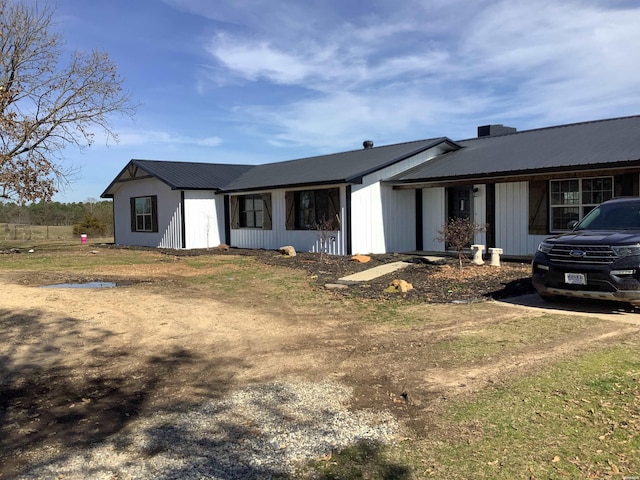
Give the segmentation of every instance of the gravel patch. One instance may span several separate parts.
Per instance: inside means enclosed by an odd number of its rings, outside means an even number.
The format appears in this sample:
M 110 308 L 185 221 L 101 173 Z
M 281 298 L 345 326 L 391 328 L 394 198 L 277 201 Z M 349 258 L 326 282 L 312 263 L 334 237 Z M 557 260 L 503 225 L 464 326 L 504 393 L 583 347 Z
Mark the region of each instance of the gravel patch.
M 123 431 L 90 448 L 53 452 L 46 450 L 39 453 L 21 479 L 57 478 L 63 479 L 261 479 L 294 474 L 297 468 L 310 461 L 317 460 L 330 453 L 361 442 L 392 443 L 399 430 L 398 422 L 388 412 L 358 411 L 347 410 L 353 389 L 334 382 L 317 383 L 298 382 L 261 384 L 231 392 L 227 399 L 211 401 L 197 408 L 179 412 L 160 412 L 135 420 Z

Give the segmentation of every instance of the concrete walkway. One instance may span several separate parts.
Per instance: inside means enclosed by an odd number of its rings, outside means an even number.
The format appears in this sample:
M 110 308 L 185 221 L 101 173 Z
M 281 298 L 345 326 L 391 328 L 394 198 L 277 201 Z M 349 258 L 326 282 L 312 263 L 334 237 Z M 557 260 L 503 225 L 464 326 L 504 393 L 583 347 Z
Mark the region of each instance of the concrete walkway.
M 497 304 L 512 306 L 517 306 L 528 310 L 549 313 L 577 316 L 595 317 L 595 318 L 640 326 L 640 318 L 639 309 L 628 304 L 612 302 L 579 300 L 570 301 L 572 300 L 560 301 L 551 303 L 543 300 L 538 294 L 529 294 L 525 295 L 497 300 Z
M 369 281 L 381 276 L 407 267 L 411 263 L 402 261 L 398 261 L 382 265 L 340 278 L 336 283 L 346 285 Z

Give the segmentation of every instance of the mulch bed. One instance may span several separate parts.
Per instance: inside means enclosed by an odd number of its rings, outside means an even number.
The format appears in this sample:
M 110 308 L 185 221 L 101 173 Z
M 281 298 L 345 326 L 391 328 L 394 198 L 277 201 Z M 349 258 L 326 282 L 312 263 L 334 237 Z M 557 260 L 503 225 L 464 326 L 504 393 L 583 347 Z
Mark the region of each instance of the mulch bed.
M 349 256 L 324 255 L 322 259 L 318 253 L 299 252 L 292 258 L 273 250 L 231 249 L 227 251 L 214 249 L 198 250 L 166 251 L 172 255 L 228 254 L 252 256 L 264 264 L 290 267 L 306 271 L 320 287 L 335 283 L 339 278 L 381 265 L 402 260 L 411 264 L 406 268 L 370 281 L 340 289 L 331 290 L 337 295 L 375 299 L 400 299 L 436 303 L 465 303 L 516 296 L 534 292 L 530 279 L 531 266 L 528 262 L 503 261 L 500 267 L 494 267 L 487 264 L 479 266 L 473 264 L 467 259 L 460 268 L 457 258 L 446 256 L 439 258 L 437 262 L 429 262 L 423 256 L 403 254 L 388 254 L 370 255 L 371 260 L 365 264 L 355 261 Z M 405 293 L 385 291 L 394 279 L 404 280 L 412 285 L 413 289 Z

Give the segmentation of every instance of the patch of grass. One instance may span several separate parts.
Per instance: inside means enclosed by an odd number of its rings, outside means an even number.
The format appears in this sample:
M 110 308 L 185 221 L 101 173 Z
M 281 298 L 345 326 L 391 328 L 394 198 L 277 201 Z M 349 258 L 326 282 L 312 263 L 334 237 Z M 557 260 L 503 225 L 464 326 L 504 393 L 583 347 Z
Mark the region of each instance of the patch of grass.
M 330 457 L 325 461 L 316 462 L 313 466 L 315 473 L 310 475 L 307 471 L 307 476 L 321 480 L 373 479 L 390 479 L 399 480 L 411 478 L 409 468 L 393 461 L 387 455 L 388 449 L 373 443 L 362 442 L 339 453 L 335 462 Z
M 508 386 L 489 390 L 453 404 L 438 417 L 424 440 L 406 440 L 394 446 L 380 447 L 364 453 L 360 445 L 334 455 L 330 463 L 315 463 L 316 478 L 345 480 L 369 478 L 506 479 L 520 478 L 533 479 L 572 479 L 633 478 L 640 475 L 640 343 L 636 337 L 633 342 L 599 351 L 557 364 L 538 374 L 515 382 Z M 399 477 L 384 476 L 385 466 L 393 466 Z
M 186 264 L 191 267 L 202 271 L 202 275 L 195 275 L 187 278 L 188 282 L 201 288 L 208 288 L 224 294 L 226 298 L 237 297 L 249 303 L 260 302 L 262 298 L 268 298 L 271 303 L 275 302 L 292 307 L 310 307 L 326 302 L 326 293 L 315 289 L 311 286 L 311 279 L 303 271 L 282 267 L 264 265 L 252 257 L 213 255 L 204 255 L 186 260 Z
M 507 321 L 486 325 L 481 328 L 463 331 L 454 337 L 441 341 L 433 345 L 432 350 L 436 361 L 454 367 L 458 367 L 471 362 L 490 362 L 493 356 L 515 353 L 527 349 L 530 345 L 559 344 L 581 332 L 588 330 L 598 324 L 599 320 L 587 317 L 563 317 L 559 315 L 542 315 L 537 317 L 512 319 Z
M 91 245 L 60 243 L 48 243 L 41 246 L 36 246 L 31 253 L 23 249 L 20 253 L 5 255 L 0 255 L 0 263 L 3 269 L 33 271 L 31 270 L 48 271 L 66 270 L 81 271 L 96 267 L 108 265 L 142 265 L 166 261 L 166 256 L 158 252 L 123 249 L 115 249 L 109 250 L 97 248 Z M 90 253 L 94 250 L 98 253 Z
M 572 361 L 560 363 L 541 374 L 518 381 L 507 387 L 486 391 L 475 397 L 451 407 L 447 413 L 437 439 L 425 443 L 417 457 L 410 450 L 407 454 L 413 464 L 425 465 L 424 471 L 434 478 L 570 478 L 577 479 L 640 475 L 640 353 L 637 341 L 632 344 L 615 347 L 589 354 Z

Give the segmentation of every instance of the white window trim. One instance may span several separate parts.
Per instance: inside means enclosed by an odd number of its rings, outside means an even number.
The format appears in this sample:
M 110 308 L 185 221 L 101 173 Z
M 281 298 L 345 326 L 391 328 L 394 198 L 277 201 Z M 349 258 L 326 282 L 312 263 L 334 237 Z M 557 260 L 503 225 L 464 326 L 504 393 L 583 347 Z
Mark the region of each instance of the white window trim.
M 615 187 L 614 182 L 615 180 L 613 176 L 597 176 L 595 177 L 566 178 L 551 180 L 549 182 L 549 227 L 551 233 L 558 233 L 567 232 L 568 229 L 553 229 L 554 221 L 554 208 L 570 208 L 574 207 L 578 209 L 578 221 L 582 220 L 583 216 L 583 207 L 594 207 L 599 204 L 582 203 L 583 183 L 584 180 L 602 179 L 611 179 L 611 198 L 614 198 L 614 191 Z M 552 204 L 553 197 L 552 183 L 555 182 L 571 181 L 572 180 L 578 180 L 578 203 L 573 205 L 561 204 Z

